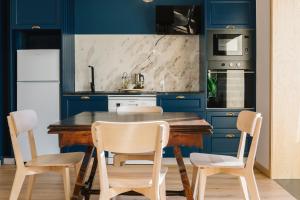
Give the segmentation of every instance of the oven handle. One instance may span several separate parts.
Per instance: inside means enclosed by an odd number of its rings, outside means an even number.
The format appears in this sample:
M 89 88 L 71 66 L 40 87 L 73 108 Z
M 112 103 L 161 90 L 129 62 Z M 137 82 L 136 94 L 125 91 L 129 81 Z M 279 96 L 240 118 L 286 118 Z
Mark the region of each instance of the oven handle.
M 229 70 L 223 71 L 213 71 L 209 70 L 208 73 L 215 74 L 227 74 L 227 71 Z M 244 74 L 255 74 L 255 71 L 244 71 Z

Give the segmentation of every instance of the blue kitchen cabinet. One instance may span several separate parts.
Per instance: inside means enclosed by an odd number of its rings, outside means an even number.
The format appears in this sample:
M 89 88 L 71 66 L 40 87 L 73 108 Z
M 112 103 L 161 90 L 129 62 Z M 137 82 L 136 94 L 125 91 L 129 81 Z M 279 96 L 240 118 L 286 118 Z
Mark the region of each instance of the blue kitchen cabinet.
M 107 96 L 92 96 L 88 95 L 84 96 L 72 95 L 68 95 L 70 96 L 63 96 L 61 104 L 61 111 L 62 109 L 61 117 L 62 119 L 70 117 L 81 112 L 88 111 L 108 111 L 108 100 Z
M 157 96 L 157 105 L 162 107 L 165 113 L 166 112 L 191 112 L 196 113 L 203 118 L 205 118 L 204 105 L 205 97 L 204 99 L 204 94 L 200 93 L 194 93 L 196 94 L 188 93 L 171 93 L 169 94 L 162 94 Z M 207 141 L 211 138 L 205 136 L 204 139 L 204 147 L 205 148 L 201 149 L 194 147 L 186 147 L 182 146 L 182 153 L 184 157 L 189 157 L 190 153 L 195 152 L 207 152 L 210 147 L 210 141 Z M 164 149 L 164 157 L 174 157 L 173 151 L 173 147 L 168 147 Z
M 255 10 L 255 0 L 207 0 L 207 28 L 226 28 L 230 27 L 243 28 L 255 28 L 256 15 Z
M 58 29 L 61 27 L 62 11 L 62 2 L 64 1 L 58 0 L 11 0 L 11 25 L 13 29 Z
M 3 131 L 4 127 L 5 119 L 3 111 L 4 98 L 3 89 L 4 80 L 3 79 L 3 57 L 4 47 L 3 43 L 4 39 L 3 37 L 4 29 L 3 25 L 4 21 L 3 18 L 4 18 L 3 14 L 4 8 L 3 1 L 0 1 L 0 42 L 0 165 L 1 165 L 3 158 L 3 138 L 4 134 Z
M 62 96 L 61 109 L 61 118 L 64 119 L 85 111 L 108 111 L 108 101 L 107 96 L 89 96 L 91 95 L 84 96 L 72 95 Z M 75 146 L 63 147 L 60 151 L 64 153 L 69 152 L 85 152 L 86 148 L 86 146 L 80 145 L 73 145 Z
M 211 153 L 216 154 L 220 154 L 227 155 L 236 156 L 239 147 L 240 139 L 240 134 L 241 134 L 239 130 L 237 130 L 236 125 L 237 119 L 239 112 L 235 111 L 234 112 L 228 111 L 226 112 L 208 112 L 206 116 L 207 121 L 213 126 L 213 134 L 211 137 L 211 146 L 210 144 L 211 149 Z M 249 137 L 248 136 L 246 143 L 245 151 L 245 155 L 247 155 L 248 154 L 251 142 L 251 138 Z

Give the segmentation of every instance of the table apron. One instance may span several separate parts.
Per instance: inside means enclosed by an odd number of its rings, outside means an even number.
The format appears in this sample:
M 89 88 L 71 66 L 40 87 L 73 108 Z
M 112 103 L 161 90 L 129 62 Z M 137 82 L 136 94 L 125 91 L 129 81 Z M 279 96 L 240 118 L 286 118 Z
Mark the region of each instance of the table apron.
M 169 139 L 168 146 L 172 146 L 181 145 L 189 147 L 195 147 L 202 148 L 203 146 L 203 134 L 200 132 L 195 133 L 195 132 L 186 132 L 171 131 L 170 134 Z M 62 131 L 58 133 L 59 137 L 59 147 L 61 148 L 74 145 L 93 145 L 92 137 L 90 131 Z

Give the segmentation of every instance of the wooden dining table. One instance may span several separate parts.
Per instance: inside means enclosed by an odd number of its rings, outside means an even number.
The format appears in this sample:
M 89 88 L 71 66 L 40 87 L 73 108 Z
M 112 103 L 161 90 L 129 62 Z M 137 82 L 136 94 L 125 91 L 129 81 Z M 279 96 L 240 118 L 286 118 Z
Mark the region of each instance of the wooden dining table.
M 170 126 L 170 132 L 168 146 L 172 146 L 177 163 L 184 191 L 167 191 L 167 195 L 177 195 L 184 196 L 189 200 L 193 200 L 193 195 L 191 185 L 187 173 L 186 167 L 184 163 L 182 154 L 181 147 L 192 147 L 203 148 L 203 134 L 212 134 L 212 126 L 207 122 L 196 114 L 195 113 L 175 112 L 153 113 L 124 113 L 102 112 L 83 112 L 48 126 L 48 134 L 59 134 L 59 144 L 60 148 L 75 145 L 87 145 L 87 148 L 76 181 L 72 197 L 72 200 L 77 200 L 85 198 L 87 200 L 94 194 L 100 194 L 100 191 L 92 188 L 98 162 L 96 157 L 92 159 L 95 151 L 95 148 L 92 141 L 91 128 L 92 123 L 96 121 L 117 122 L 130 122 L 153 121 L 167 121 Z M 93 159 L 92 167 L 89 174 L 87 169 L 91 160 Z

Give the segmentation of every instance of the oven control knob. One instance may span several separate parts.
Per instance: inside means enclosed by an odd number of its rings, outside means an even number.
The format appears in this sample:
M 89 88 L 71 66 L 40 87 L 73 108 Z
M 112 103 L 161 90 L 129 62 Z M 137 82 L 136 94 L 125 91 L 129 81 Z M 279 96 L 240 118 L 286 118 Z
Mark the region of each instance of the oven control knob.
M 241 63 L 237 63 L 237 65 L 236 63 L 237 67 L 241 67 Z
M 223 63 L 220 65 L 224 67 L 224 66 L 227 64 Z
M 233 67 L 233 63 L 230 63 L 229 66 L 232 67 Z

